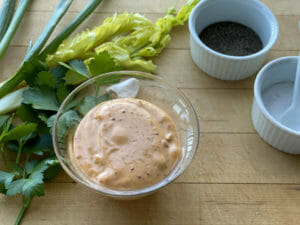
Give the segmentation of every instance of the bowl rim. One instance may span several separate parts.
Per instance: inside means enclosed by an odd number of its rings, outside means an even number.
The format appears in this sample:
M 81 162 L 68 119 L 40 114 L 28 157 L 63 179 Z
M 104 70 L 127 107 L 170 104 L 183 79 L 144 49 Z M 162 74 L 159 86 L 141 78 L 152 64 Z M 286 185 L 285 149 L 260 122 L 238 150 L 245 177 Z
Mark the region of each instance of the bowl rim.
M 275 44 L 278 37 L 279 30 L 278 25 L 277 19 L 276 18 L 272 12 L 266 5 L 261 2 L 257 0 L 249 0 L 245 1 L 239 0 L 230 0 L 233 1 L 239 4 L 245 4 L 247 1 L 247 4 L 256 4 L 260 7 L 256 7 L 260 10 L 264 11 L 264 14 L 268 14 L 271 24 L 271 35 L 270 39 L 266 45 L 260 50 L 257 52 L 253 54 L 242 56 L 237 56 L 227 55 L 216 51 L 212 49 L 202 42 L 198 36 L 198 35 L 195 28 L 196 15 L 197 17 L 198 12 L 207 2 L 211 2 L 213 0 L 202 0 L 193 9 L 189 18 L 188 25 L 191 37 L 192 37 L 197 44 L 211 54 L 217 57 L 235 61 L 242 61 L 252 59 L 260 56 L 265 54 L 270 51 L 274 44 Z
M 259 72 L 255 80 L 254 87 L 254 98 L 256 101 L 260 109 L 270 122 L 277 127 L 286 132 L 293 135 L 300 136 L 300 131 L 296 131 L 288 127 L 283 125 L 271 115 L 265 107 L 265 106 L 262 99 L 261 92 L 262 80 L 265 73 L 268 70 L 272 67 L 278 64 L 281 64 L 288 61 L 293 60 L 297 61 L 298 57 L 299 56 L 284 56 L 286 57 L 281 57 L 273 60 L 271 61 L 262 68 Z
M 78 183 L 96 192 L 109 197 L 123 198 L 144 196 L 152 193 L 166 186 L 172 182 L 180 175 L 190 166 L 191 162 L 195 155 L 198 149 L 199 145 L 200 134 L 198 117 L 196 111 L 188 98 L 184 94 L 182 91 L 172 85 L 167 81 L 157 76 L 145 72 L 137 71 L 124 70 L 118 71 L 110 72 L 98 75 L 91 78 L 81 84 L 74 89 L 64 100 L 60 106 L 57 112 L 54 123 L 52 133 L 52 137 L 54 152 L 60 163 L 65 172 L 74 180 Z M 99 186 L 96 184 L 92 186 L 88 183 L 85 183 L 72 174 L 74 173 L 65 165 L 58 151 L 57 141 L 56 134 L 58 117 L 62 114 L 64 106 L 73 95 L 87 85 L 91 84 L 94 81 L 102 77 L 113 75 L 121 75 L 128 76 L 132 76 L 134 73 L 142 78 L 151 79 L 163 84 L 172 89 L 184 100 L 185 104 L 189 106 L 191 110 L 191 115 L 195 123 L 195 127 L 193 127 L 195 139 L 195 144 L 191 152 L 185 168 L 179 172 L 173 175 L 178 166 L 174 167 L 168 175 L 163 179 L 157 183 L 149 187 L 144 188 L 136 190 L 123 191 L 118 190 L 114 190 L 107 188 L 110 191 L 102 191 L 93 187 Z M 167 180 L 167 182 L 164 182 L 166 178 L 170 177 L 173 174 L 172 178 Z

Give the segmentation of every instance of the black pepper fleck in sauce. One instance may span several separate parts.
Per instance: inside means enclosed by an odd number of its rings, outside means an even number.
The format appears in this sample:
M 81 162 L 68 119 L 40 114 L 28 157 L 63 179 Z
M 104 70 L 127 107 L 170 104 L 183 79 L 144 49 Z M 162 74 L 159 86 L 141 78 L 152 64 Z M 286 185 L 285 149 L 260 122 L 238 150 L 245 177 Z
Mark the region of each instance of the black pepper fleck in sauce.
M 199 34 L 199 38 L 200 38 L 202 42 L 210 48 L 216 51 L 227 55 L 238 56 L 244 56 L 253 54 L 259 51 L 263 48 L 263 44 L 259 36 L 250 28 L 244 25 L 234 22 L 225 21 L 227 22 L 220 22 L 212 24 L 207 27 Z

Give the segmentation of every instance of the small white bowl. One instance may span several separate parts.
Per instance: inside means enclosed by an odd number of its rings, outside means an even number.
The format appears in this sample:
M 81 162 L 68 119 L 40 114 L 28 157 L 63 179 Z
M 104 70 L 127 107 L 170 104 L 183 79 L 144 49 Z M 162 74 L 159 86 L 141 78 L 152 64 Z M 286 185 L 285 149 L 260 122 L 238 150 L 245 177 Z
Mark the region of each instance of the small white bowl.
M 276 41 L 278 34 L 278 25 L 275 17 L 269 9 L 262 3 L 256 0 L 202 0 L 193 10 L 189 19 L 190 41 L 190 46 L 192 58 L 195 64 L 202 70 L 209 75 L 222 80 L 239 80 L 247 78 L 257 72 L 264 62 L 268 53 Z M 263 43 L 263 49 L 254 54 L 243 56 L 232 56 L 223 54 L 213 50 L 205 45 L 200 39 L 199 35 L 203 29 L 212 24 L 224 21 L 230 21 L 239 23 L 249 27 L 257 33 Z
M 286 57 L 282 57 L 272 61 L 263 67 L 261 71 L 257 75 L 254 86 L 254 97 L 252 109 L 252 118 L 253 124 L 259 135 L 269 144 L 282 151 L 293 154 L 300 154 L 300 132 L 287 127 L 280 123 L 279 119 L 291 103 L 292 97 L 298 57 L 296 56 L 290 56 Z

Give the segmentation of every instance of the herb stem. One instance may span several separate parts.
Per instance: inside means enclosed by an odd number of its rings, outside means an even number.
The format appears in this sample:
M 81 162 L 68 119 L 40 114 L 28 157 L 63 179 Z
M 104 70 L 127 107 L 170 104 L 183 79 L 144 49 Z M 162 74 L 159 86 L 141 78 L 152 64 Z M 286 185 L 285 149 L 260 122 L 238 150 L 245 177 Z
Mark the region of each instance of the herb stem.
M 23 195 L 23 204 L 18 216 L 15 222 L 15 225 L 19 225 L 24 215 L 30 204 L 32 200 L 32 197 L 28 197 L 24 202 L 24 198 L 25 199 Z
M 6 154 L 3 144 L 1 144 L 0 149 L 2 157 L 3 163 L 4 161 L 4 165 L 7 171 L 9 170 L 9 166 L 8 166 Z
M 21 153 L 22 152 L 23 144 L 19 144 L 17 155 L 16 160 L 16 164 L 19 164 Z

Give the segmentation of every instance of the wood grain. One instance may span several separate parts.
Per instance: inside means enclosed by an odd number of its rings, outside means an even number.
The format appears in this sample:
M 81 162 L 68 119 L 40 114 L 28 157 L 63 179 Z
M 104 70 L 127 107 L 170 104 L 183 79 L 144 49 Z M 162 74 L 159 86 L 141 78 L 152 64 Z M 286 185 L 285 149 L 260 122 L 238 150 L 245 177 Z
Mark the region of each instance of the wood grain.
M 251 123 L 251 108 L 255 75 L 245 80 L 233 82 L 221 81 L 210 77 L 197 68 L 192 61 L 189 51 L 189 34 L 187 25 L 173 29 L 171 34 L 172 40 L 162 54 L 154 60 L 158 67 L 158 74 L 183 91 L 190 100 L 197 112 L 200 124 L 200 144 L 194 159 L 189 167 L 173 184 L 153 195 L 136 201 L 119 201 L 105 198 L 77 184 L 63 172 L 50 183 L 46 185 L 46 196 L 34 200 L 24 219 L 24 225 L 97 225 L 130 225 L 135 224 L 144 225 L 185 225 L 297 225 L 300 220 L 300 156 L 294 156 L 279 152 L 264 142 L 256 133 Z M 52 12 L 59 0 L 35 0 L 31 5 L 7 52 L 0 62 L 0 81 L 5 80 L 16 71 L 23 58 L 30 40 L 35 41 L 50 17 Z M 300 40 L 296 25 L 300 19 L 300 0 L 262 0 L 275 14 L 278 21 L 280 30 L 277 42 L 267 58 L 266 63 L 275 58 L 291 55 L 297 55 L 300 48 Z M 76 31 L 102 24 L 103 19 L 116 12 L 120 13 L 124 11 L 139 12 L 154 21 L 164 14 L 166 8 L 173 5 L 179 8 L 187 0 L 129 0 L 105 0 L 99 8 Z M 20 196 L 10 198 L 0 195 L 0 225 L 12 225 L 21 206 Z M 52 37 L 59 33 L 84 6 L 89 0 L 74 0 L 68 12 L 55 31 Z M 0 170 L 4 166 L 0 161 Z
M 300 184 L 300 178 L 299 174 L 300 168 L 300 156 L 294 156 L 280 152 L 268 145 L 256 134 L 239 134 L 217 133 L 201 133 L 199 147 L 194 159 L 189 167 L 174 183 L 237 183 L 250 183 L 270 183 Z M 74 182 L 62 171 L 57 178 L 52 182 L 66 183 Z
M 148 1 L 144 0 L 130 0 L 130 4 L 125 0 L 108 0 L 103 2 L 100 7 L 95 10 L 98 12 L 120 12 L 124 11 L 146 13 L 144 12 L 161 13 L 165 12 L 165 9 L 173 5 L 178 8 L 186 2 L 185 0 L 163 0 L 165 1 L 157 0 Z M 298 0 L 288 0 L 283 1 L 277 0 L 262 0 L 262 2 L 268 6 L 274 14 L 279 15 L 300 15 L 300 4 Z M 53 11 L 59 1 L 60 0 L 37 0 L 39 1 L 34 1 L 30 8 L 31 11 Z M 79 12 L 85 5 L 87 1 L 74 1 L 69 10 L 70 11 Z
M 300 204 L 300 185 L 250 185 L 238 184 L 234 185 L 228 184 L 173 184 L 153 195 L 139 200 L 131 201 L 123 201 L 108 199 L 86 189 L 78 184 L 48 184 L 46 187 L 46 196 L 42 198 L 35 198 L 24 219 L 23 225 L 93 225 L 97 224 L 106 225 L 129 225 L 133 224 L 146 225 L 158 224 L 171 225 L 198 225 L 202 224 L 217 225 L 225 224 L 236 225 L 296 225 L 300 220 L 299 208 Z M 2 225 L 12 224 L 19 208 L 20 199 L 16 197 L 12 199 L 0 196 L 0 204 L 6 206 L 5 209 L 0 211 L 0 220 Z

